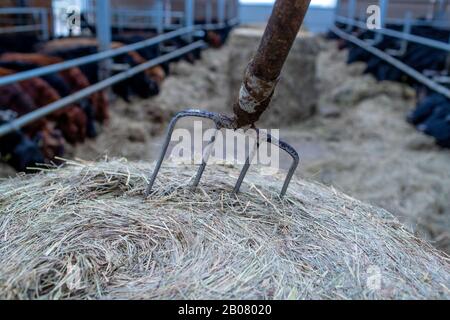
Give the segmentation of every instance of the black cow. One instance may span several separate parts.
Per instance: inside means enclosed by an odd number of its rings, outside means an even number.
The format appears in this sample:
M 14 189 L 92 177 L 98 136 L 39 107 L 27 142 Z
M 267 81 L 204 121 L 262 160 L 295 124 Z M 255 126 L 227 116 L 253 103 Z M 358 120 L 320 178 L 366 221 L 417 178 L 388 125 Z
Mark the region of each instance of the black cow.
M 34 46 L 40 42 L 39 37 L 35 34 L 21 33 L 19 38 L 16 34 L 0 34 L 0 52 L 17 52 L 30 53 L 34 51 Z
M 157 84 L 146 76 L 144 72 L 140 73 L 115 85 L 112 88 L 115 93 L 129 103 L 131 94 L 135 93 L 144 99 L 159 93 L 159 88 Z M 80 47 L 66 49 L 62 48 L 56 51 L 50 52 L 48 54 L 60 57 L 65 60 L 69 60 L 92 54 L 97 53 L 97 47 L 93 46 L 78 46 Z M 80 66 L 81 71 L 85 74 L 91 84 L 97 83 L 99 79 L 98 80 L 99 63 L 91 63 L 91 64 Z M 114 63 L 119 64 L 127 64 L 133 67 L 137 65 L 136 61 L 128 54 L 124 54 L 114 58 Z
M 426 121 L 433 113 L 436 107 L 447 102 L 446 97 L 438 93 L 432 93 L 426 97 L 420 102 L 416 106 L 415 110 L 408 114 L 407 119 L 408 122 L 414 125 L 418 125 Z
M 431 136 L 435 138 L 438 145 L 445 147 L 450 148 L 450 101 L 445 102 L 447 103 L 442 103 L 436 106 L 431 114 L 424 123 L 417 127 L 426 134 Z
M 0 138 L 0 158 L 11 166 L 16 170 L 20 172 L 28 172 L 30 167 L 44 163 L 45 159 L 37 144 L 20 131 L 16 131 Z M 0 125 L 4 124 L 14 119 L 17 115 L 8 110 L 0 110 Z

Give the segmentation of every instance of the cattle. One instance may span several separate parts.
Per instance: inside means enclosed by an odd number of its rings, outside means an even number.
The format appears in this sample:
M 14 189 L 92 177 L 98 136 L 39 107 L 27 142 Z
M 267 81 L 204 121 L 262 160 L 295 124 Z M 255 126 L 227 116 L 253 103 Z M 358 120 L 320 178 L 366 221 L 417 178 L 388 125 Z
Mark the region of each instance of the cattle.
M 407 117 L 408 122 L 414 125 L 418 125 L 422 123 L 433 114 L 435 108 L 441 104 L 445 104 L 447 100 L 446 97 L 438 93 L 432 93 L 427 96 L 421 101 L 417 105 L 414 111 L 410 112 Z
M 22 33 L 20 36 L 20 40 L 18 40 L 17 34 L 0 34 L 0 52 L 11 52 L 9 51 L 17 52 L 21 52 L 28 53 L 33 51 L 35 46 L 39 43 L 39 38 L 37 34 Z
M 84 112 L 86 116 L 87 125 L 86 126 L 86 133 L 87 137 L 92 138 L 97 137 L 97 131 L 95 125 L 95 113 L 96 113 L 90 100 L 86 98 L 81 100 L 77 104 Z M 72 93 L 73 91 L 64 78 L 59 74 L 52 74 L 48 75 L 41 76 L 42 79 L 47 82 L 50 86 L 56 90 L 61 97 L 65 97 Z M 1 61 L 0 57 L 0 67 L 7 68 L 11 69 L 15 71 L 25 71 L 33 69 L 39 67 L 39 66 L 31 63 L 17 62 L 12 61 L 8 62 Z
M 33 137 L 33 141 L 35 141 L 40 148 L 47 162 L 58 163 L 62 162 L 59 158 L 63 156 L 65 151 L 65 147 L 64 146 L 66 142 L 61 131 L 57 129 L 54 123 L 47 122 L 45 127 L 41 130 Z
M 450 148 L 450 101 L 440 94 L 434 93 L 426 98 L 420 103 L 418 105 L 415 111 L 410 115 L 408 119 L 411 123 L 415 124 L 420 131 L 435 138 L 438 145 L 442 147 Z
M 57 111 L 46 117 L 38 120 L 16 132 L 0 139 L 2 144 L 1 155 L 20 172 L 37 163 L 53 161 L 63 155 L 66 141 L 73 144 L 84 141 L 85 137 L 93 137 L 97 134 L 95 120 L 104 124 L 109 118 L 109 107 L 105 92 L 101 91 Z M 17 83 L 0 87 L 0 111 L 5 112 L 13 112 L 18 118 L 39 108 L 53 103 L 78 91 L 82 90 L 99 81 L 99 63 L 92 63 L 75 68 L 70 68 L 51 74 L 24 80 Z M 99 48 L 96 39 L 80 37 L 53 40 L 37 46 L 26 44 L 4 48 L 0 42 L 0 77 L 59 63 L 97 53 Z M 158 94 L 162 83 L 170 71 L 169 66 L 171 62 L 183 59 L 193 63 L 200 58 L 201 49 L 198 49 L 173 60 L 147 69 L 140 73 L 113 86 L 113 91 L 128 102 L 133 93 L 144 99 Z M 126 53 L 113 58 L 113 73 L 122 71 L 124 66 L 135 67 L 162 55 L 161 48 L 165 46 L 179 48 L 189 44 L 184 37 L 177 37 L 166 42 L 163 46 L 155 45 Z M 120 35 L 114 34 L 111 48 L 117 48 L 153 37 L 155 33 L 144 33 L 130 34 L 125 32 Z M 219 32 L 205 32 L 203 36 L 194 36 L 195 40 L 203 39 L 215 47 L 219 47 L 227 37 L 229 30 L 223 30 Z
M 50 79 L 49 83 L 54 88 L 58 90 L 59 94 L 63 97 L 67 95 L 89 87 L 90 83 L 88 79 L 79 68 L 73 67 L 61 71 L 52 77 L 60 76 L 62 78 L 61 85 L 56 84 Z M 0 63 L 17 62 L 41 67 L 63 62 L 63 59 L 56 57 L 40 54 L 31 54 L 7 53 L 0 56 Z M 93 108 L 95 119 L 101 123 L 108 121 L 109 117 L 109 104 L 106 95 L 104 91 L 98 91 L 87 98 L 82 103 L 84 107 L 82 108 Z M 62 82 L 66 85 L 68 90 L 61 90 Z M 89 136 L 91 137 L 95 136 L 95 132 Z M 43 77 L 43 79 L 47 81 L 46 76 Z M 88 104 L 92 104 L 93 105 L 88 107 Z
M 409 79 L 405 74 L 385 61 L 373 55 L 365 49 L 347 42 L 346 43 L 349 48 L 349 52 L 347 62 L 352 63 L 358 61 L 368 62 L 365 72 L 373 74 L 378 80 L 405 81 L 411 84 L 415 83 L 414 79 Z M 445 67 L 447 59 L 447 52 L 415 43 L 409 43 L 406 51 L 400 56 L 395 57 L 404 63 L 409 66 L 420 72 L 427 70 L 441 70 Z M 425 26 L 415 26 L 412 30 L 412 34 L 423 36 L 428 38 L 446 42 L 450 36 L 450 32 L 448 31 Z M 401 39 L 384 36 L 381 41 L 374 43 L 374 47 L 384 51 L 398 48 Z M 355 31 L 354 35 L 361 39 L 366 40 L 374 38 L 372 31 Z M 396 25 L 388 25 L 389 29 L 400 30 L 400 26 Z
M 4 110 L 5 109 L 15 112 L 19 117 L 33 111 L 37 108 L 34 101 L 28 94 L 19 84 L 15 83 L 7 85 L 0 86 L 0 109 Z M 44 125 L 45 121 L 44 119 L 39 119 L 26 127 L 27 132 L 31 135 L 34 135 L 37 131 L 41 130 Z M 4 68 L 0 68 L 0 77 L 3 76 L 12 74 L 13 72 L 9 70 Z
M 45 161 L 44 157 L 37 144 L 19 130 L 0 138 L 0 158 L 5 162 L 12 166 L 16 171 L 23 172 L 29 171 L 28 168 L 40 163 L 44 163 Z M 0 110 L 0 125 L 5 124 L 8 120 L 2 110 Z
M 6 107 L 20 115 L 26 114 L 36 109 L 36 107 L 33 101 L 30 96 L 23 91 L 19 84 L 16 83 L 7 85 L 0 86 L 0 106 Z M 0 76 L 5 73 L 5 69 L 0 68 Z
M 418 130 L 435 138 L 438 145 L 442 147 L 450 148 L 450 100 L 441 94 L 433 92 L 431 92 L 417 103 L 416 108 L 408 114 L 407 121 L 417 127 Z
M 45 75 L 40 77 L 49 84 L 53 88 L 57 91 L 60 96 L 64 97 L 70 94 L 71 90 L 69 86 L 63 78 L 58 74 L 51 74 Z M 21 72 L 31 70 L 40 67 L 39 65 L 32 63 L 17 61 L 2 61 L 0 55 L 0 67 L 6 69 L 14 70 L 16 72 Z
M 85 38 L 67 38 L 48 42 L 40 49 L 43 53 L 57 56 L 67 60 L 73 59 L 92 54 L 97 53 L 97 44 L 95 39 Z M 134 93 L 143 98 L 147 98 L 159 94 L 159 87 L 156 81 L 149 78 L 145 72 L 142 72 L 111 87 L 115 93 L 126 101 L 130 102 L 130 96 Z M 113 59 L 115 64 L 122 65 L 126 65 L 133 67 L 140 64 L 134 57 L 140 56 L 137 52 L 133 52 L 117 56 Z M 91 83 L 97 83 L 99 67 L 98 62 L 80 67 Z M 118 47 L 124 45 L 119 43 L 113 43 L 113 47 Z
M 59 130 L 54 129 L 50 122 L 43 120 L 42 119 L 40 129 L 31 135 L 28 131 L 17 130 L 0 138 L 0 158 L 19 172 L 28 172 L 30 167 L 34 167 L 38 164 L 43 164 L 51 161 L 55 163 L 55 157 L 61 157 L 64 152 L 64 140 Z M 5 124 L 15 119 L 19 115 L 15 112 L 6 108 L 0 106 L 0 125 Z
M 142 73 L 140 73 L 130 78 L 129 80 L 131 84 L 131 89 L 142 98 L 148 98 L 155 95 L 159 94 L 159 85 L 157 79 L 152 79 L 152 73 L 151 69 L 157 68 L 159 67 L 152 67 L 154 68 L 149 68 Z M 122 64 L 129 65 L 130 67 L 134 67 L 143 63 L 147 62 L 137 51 L 131 51 L 126 54 L 118 56 L 116 59 Z M 118 42 L 112 42 L 112 48 L 119 48 L 125 45 Z
M 374 75 L 377 80 L 401 81 L 417 87 L 418 101 L 416 108 L 407 115 L 407 121 L 413 125 L 422 132 L 435 138 L 438 145 L 444 147 L 450 148 L 450 100 L 438 93 L 432 92 L 417 83 L 415 79 L 410 78 L 409 76 L 385 61 L 373 55 L 365 49 L 346 42 L 344 46 L 342 41 L 339 46 L 350 48 L 347 63 L 352 63 L 356 61 L 362 61 L 367 63 L 365 72 Z M 448 68 L 448 52 L 416 43 L 410 42 L 404 52 L 399 52 L 396 58 L 417 71 L 421 73 L 428 72 L 433 72 L 438 73 Z M 447 42 L 450 36 L 450 31 L 436 28 L 429 26 L 414 26 L 412 29 L 412 34 L 443 42 Z M 397 48 L 402 40 L 386 36 L 378 42 L 374 44 L 375 47 L 384 51 Z M 373 33 L 369 31 L 360 31 L 356 30 L 354 33 L 358 38 L 367 40 L 369 37 L 373 37 Z M 390 29 L 395 29 L 400 30 L 401 26 L 389 26 Z
M 158 89 L 161 86 L 166 76 L 165 72 L 162 66 L 155 66 L 145 70 L 145 74 L 154 82 L 158 85 Z M 151 59 L 146 59 L 140 54 L 136 51 L 131 51 L 128 53 L 131 58 L 134 65 L 138 65 L 142 64 L 146 62 Z M 123 46 L 123 44 L 122 43 L 114 42 L 112 46 L 114 48 L 118 48 Z
M 450 148 L 450 103 L 442 104 L 436 107 L 433 112 L 431 116 L 423 123 L 418 126 L 418 129 L 426 134 L 431 136 L 435 138 L 437 144 L 442 147 Z
M 123 32 L 118 35 L 114 35 L 113 39 L 116 43 L 120 43 L 125 45 L 129 45 L 149 39 L 157 35 L 156 33 L 142 32 Z M 160 47 L 160 45 L 152 45 L 135 51 L 145 60 L 143 61 L 148 61 L 154 59 L 158 57 L 162 54 Z M 164 73 L 164 77 L 170 73 L 170 62 L 165 62 L 160 65 L 156 68 L 162 69 Z
M 72 105 L 60 110 L 56 111 L 48 117 L 53 120 L 58 124 L 58 128 L 62 131 L 67 141 L 71 143 L 83 142 L 86 138 L 87 122 L 87 118 L 84 112 L 77 105 Z M 32 100 L 35 106 L 42 107 L 57 101 L 61 98 L 57 91 L 41 78 L 33 78 L 21 81 L 18 83 L 21 88 Z M 0 76 L 14 73 L 14 71 L 8 69 L 0 68 Z

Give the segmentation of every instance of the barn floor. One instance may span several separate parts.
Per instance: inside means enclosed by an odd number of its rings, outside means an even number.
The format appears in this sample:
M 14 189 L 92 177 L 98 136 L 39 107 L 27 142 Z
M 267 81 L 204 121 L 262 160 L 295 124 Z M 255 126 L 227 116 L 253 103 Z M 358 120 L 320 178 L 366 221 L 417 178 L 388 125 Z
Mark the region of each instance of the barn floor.
M 419 133 L 404 121 L 406 112 L 414 107 L 414 93 L 411 89 L 395 83 L 378 83 L 370 76 L 362 74 L 363 66 L 357 64 L 349 66 L 345 64 L 346 52 L 337 52 L 333 43 L 323 41 L 317 63 L 317 84 L 322 92 L 315 116 L 288 128 L 281 128 L 281 137 L 298 149 L 302 160 L 299 175 L 308 179 L 313 179 L 334 187 L 359 199 L 382 207 L 399 216 L 406 225 L 422 236 L 432 240 L 437 247 L 450 253 L 450 205 L 448 198 L 450 191 L 450 151 L 440 149 L 434 145 L 433 141 Z M 204 51 L 203 59 L 193 66 L 183 62 L 173 66 L 173 74 L 167 79 L 159 96 L 148 100 L 136 100 L 131 105 L 118 100 L 113 106 L 111 122 L 96 140 L 88 142 L 69 151 L 67 157 L 91 160 L 107 157 L 124 157 L 130 160 L 155 160 L 158 154 L 163 132 L 169 118 L 174 112 L 188 108 L 194 108 L 226 112 L 232 109 L 227 105 L 229 99 L 228 60 L 230 48 L 226 46 L 219 50 Z M 0 176 L 10 175 L 11 171 L 0 165 Z

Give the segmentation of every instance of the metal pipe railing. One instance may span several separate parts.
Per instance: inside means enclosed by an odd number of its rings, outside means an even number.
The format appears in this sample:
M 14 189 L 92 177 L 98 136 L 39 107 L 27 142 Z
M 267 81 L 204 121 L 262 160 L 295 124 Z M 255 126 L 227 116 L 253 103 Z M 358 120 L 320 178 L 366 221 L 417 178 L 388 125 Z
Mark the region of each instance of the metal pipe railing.
M 203 48 L 207 46 L 204 41 L 197 41 L 193 43 L 163 55 L 113 76 L 88 87 L 48 105 L 38 109 L 10 122 L 0 126 L 0 137 L 15 131 L 37 120 L 80 100 L 96 92 L 104 89 L 144 71 L 149 68 L 159 65 L 170 60 L 178 57 L 197 49 Z
M 386 53 L 381 50 L 376 48 L 362 40 L 341 30 L 334 25 L 330 30 L 340 37 L 355 44 L 356 45 L 366 50 L 381 59 L 389 63 L 424 85 L 433 90 L 445 96 L 450 99 L 450 89 L 438 84 L 421 73 L 413 68 Z
M 0 34 L 17 33 L 39 31 L 42 33 L 42 40 L 48 40 L 49 36 L 49 29 L 47 17 L 48 17 L 48 10 L 44 8 L 29 7 L 25 8 L 19 7 L 13 7 L 11 8 L 0 8 L 0 15 L 28 15 L 32 16 L 35 20 L 39 19 L 39 23 L 27 25 L 17 25 L 2 27 L 0 27 Z
M 446 43 L 442 41 L 435 40 L 419 36 L 411 34 L 403 33 L 403 32 L 390 29 L 375 29 L 370 31 L 388 36 L 413 42 L 434 48 L 446 51 L 450 51 L 450 43 Z M 362 22 L 349 18 L 341 16 L 337 16 L 335 20 L 338 22 L 363 29 L 368 30 L 366 23 Z
M 194 14 L 194 0 L 185 0 L 185 5 L 184 10 L 185 8 L 184 15 L 185 15 L 184 18 L 185 19 L 184 23 L 185 27 L 193 27 L 195 23 Z M 189 42 L 192 41 L 192 37 L 188 37 L 187 39 Z
M 19 33 L 23 33 L 36 31 L 40 31 L 42 30 L 42 26 L 39 24 L 36 24 L 32 25 L 13 26 L 5 27 L 0 27 L 0 34 Z
M 111 9 L 109 0 L 104 0 L 100 1 L 96 1 L 96 10 L 97 14 L 96 19 L 96 32 L 98 47 L 98 51 L 105 52 L 111 49 L 112 34 L 111 31 Z M 110 76 L 111 68 L 111 59 L 106 59 L 99 62 L 99 79 L 104 80 Z
M 161 43 L 174 38 L 194 34 L 196 31 L 204 29 L 209 30 L 222 28 L 226 26 L 233 26 L 239 22 L 239 17 L 232 18 L 225 22 L 225 1 L 218 1 L 218 9 L 222 13 L 218 15 L 223 17 L 223 21 L 215 24 L 194 25 L 194 13 L 193 0 L 186 0 L 185 11 L 177 14 L 184 19 L 185 27 L 140 42 L 114 49 L 107 49 L 111 40 L 107 30 L 111 25 L 109 19 L 105 19 L 105 15 L 111 16 L 111 13 L 101 9 L 102 4 L 98 4 L 97 11 L 100 13 L 97 24 L 97 28 L 100 34 L 98 38 L 100 52 L 95 54 L 35 69 L 14 74 L 8 76 L 0 77 L 0 86 L 3 86 L 36 77 L 40 77 L 74 67 L 78 67 L 87 64 L 105 61 L 114 57 Z M 197 49 L 203 48 L 207 46 L 204 41 L 197 41 L 122 72 L 113 76 L 103 78 L 97 83 L 48 105 L 40 108 L 8 123 L 0 126 L 0 137 L 19 129 L 33 122 L 92 94 L 133 76 L 147 69 L 165 62 Z M 10 8 L 8 9 L 0 9 L 0 12 L 29 13 L 29 8 Z M 42 22 L 47 21 L 43 17 L 47 15 L 46 11 L 41 13 Z M 156 12 L 156 18 L 162 17 L 161 12 Z M 164 19 L 157 19 L 160 23 Z M 21 26 L 24 28 L 30 26 Z M 153 11 L 150 15 L 153 16 Z
M 11 7 L 7 8 L 0 8 L 0 14 L 33 14 L 40 11 L 45 10 L 46 12 L 46 9 L 44 8 L 30 7 Z
M 163 34 L 146 40 L 122 47 L 101 52 L 91 55 L 47 66 L 3 77 L 0 77 L 0 86 L 6 85 L 36 77 L 39 77 L 74 67 L 79 67 L 79 66 L 100 61 L 106 59 L 125 54 L 131 51 L 135 51 L 149 46 L 156 45 L 160 43 L 195 31 L 195 28 L 191 27 L 187 27 Z
M 217 7 L 218 23 L 221 25 L 225 24 L 225 11 L 226 7 L 225 0 L 218 0 L 217 3 Z

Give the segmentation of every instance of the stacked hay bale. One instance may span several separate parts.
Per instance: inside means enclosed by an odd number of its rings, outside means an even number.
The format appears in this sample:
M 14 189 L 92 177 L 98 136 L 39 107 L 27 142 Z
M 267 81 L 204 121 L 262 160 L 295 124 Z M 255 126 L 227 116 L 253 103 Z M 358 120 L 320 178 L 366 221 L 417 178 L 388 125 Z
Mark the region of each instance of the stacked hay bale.
M 186 188 L 190 178 L 195 174 L 195 167 L 164 166 L 153 194 L 147 201 L 143 197 L 147 176 L 153 167 L 147 164 L 114 161 L 109 163 L 70 163 L 68 167 L 32 176 L 21 177 L 0 182 L 0 298 L 34 299 L 38 298 L 81 299 L 117 298 L 156 299 L 188 298 L 195 299 L 354 299 L 363 298 L 392 299 L 449 298 L 450 267 L 449 259 L 404 229 L 392 215 L 381 209 L 367 205 L 334 190 L 314 183 L 296 180 L 291 185 L 287 198 L 280 200 L 278 194 L 282 181 L 281 176 L 262 177 L 253 171 L 237 197 L 229 193 L 240 171 L 230 166 L 209 166 L 199 189 L 194 193 Z
M 320 48 L 320 38 L 307 34 L 302 34 L 295 42 L 284 67 L 282 75 L 271 104 L 270 109 L 261 119 L 260 125 L 275 128 L 292 124 L 310 117 L 314 112 L 318 100 L 319 94 L 316 85 L 316 64 L 317 58 Z M 232 93 L 228 105 L 232 105 L 236 100 L 242 80 L 245 69 L 248 63 L 254 55 L 261 40 L 262 34 L 264 30 L 260 28 L 240 28 L 234 30 L 230 38 L 230 44 L 231 50 L 230 54 L 229 69 L 230 92 Z

